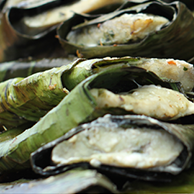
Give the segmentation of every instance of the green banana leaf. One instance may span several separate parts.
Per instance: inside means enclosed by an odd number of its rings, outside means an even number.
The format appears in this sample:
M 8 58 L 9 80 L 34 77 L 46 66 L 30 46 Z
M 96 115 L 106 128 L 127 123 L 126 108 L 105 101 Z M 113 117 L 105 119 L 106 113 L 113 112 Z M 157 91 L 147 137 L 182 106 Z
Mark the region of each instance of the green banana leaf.
M 84 77 L 87 77 L 93 74 L 98 73 L 105 70 L 109 68 L 112 68 L 116 66 L 127 66 L 134 66 L 143 68 L 156 74 L 160 79 L 165 80 L 171 82 L 180 82 L 185 92 L 191 92 L 194 86 L 194 77 L 193 79 L 194 70 L 193 65 L 188 63 L 181 60 L 165 59 L 130 57 L 125 56 L 127 57 L 115 58 L 117 57 L 111 58 L 110 57 L 99 59 L 101 58 L 86 60 L 84 61 L 79 63 L 68 71 L 67 74 L 65 81 L 64 81 L 66 86 L 69 90 L 74 88 L 80 81 L 84 79 Z
M 191 10 L 193 11 L 194 9 L 194 1 L 192 0 L 179 0 L 182 2 Z M 165 2 L 170 3 L 176 1 L 174 0 L 162 0 Z
M 160 1 L 156 1 L 152 2 L 144 3 L 136 6 L 130 7 L 106 14 L 100 17 L 95 18 L 88 16 L 75 14 L 73 18 L 63 22 L 59 27 L 57 31 L 58 36 L 59 40 L 65 51 L 69 53 L 76 54 L 80 57 L 93 58 L 91 57 L 118 56 L 134 56 L 164 58 L 174 58 L 187 60 L 193 57 L 193 45 L 194 35 L 193 33 L 194 19 L 189 9 L 182 3 L 178 1 L 174 2 L 170 4 L 163 3 Z M 164 17 L 170 20 L 169 24 L 160 30 L 155 33 L 151 33 L 143 39 L 139 41 L 132 43 L 109 45 L 86 46 L 79 45 L 71 43 L 67 40 L 67 36 L 69 32 L 73 29 L 79 30 L 85 27 L 92 25 L 96 26 L 110 19 L 125 13 L 135 13 L 147 13 L 159 15 Z M 181 48 L 187 48 L 185 49 L 179 49 Z
M 58 105 L 51 110 L 43 117 L 32 127 L 26 130 L 22 133 L 6 144 L 2 143 L 2 152 L 0 156 L 0 172 L 8 170 L 14 170 L 26 167 L 24 164 L 29 164 L 29 158 L 31 153 L 43 145 L 63 135 L 71 129 L 77 126 L 82 123 L 86 122 L 91 121 L 107 113 L 119 114 L 128 112 L 124 111 L 119 108 L 112 109 L 99 109 L 96 107 L 96 103 L 94 99 L 91 95 L 89 89 L 94 88 L 99 88 L 103 87 L 113 91 L 121 92 L 130 90 L 138 87 L 137 84 L 144 85 L 153 84 L 160 85 L 167 88 L 173 88 L 178 90 L 179 84 L 166 82 L 160 79 L 154 74 L 141 68 L 135 67 L 115 67 L 91 76 L 83 81 L 78 85 L 64 98 L 61 101 Z M 6 166 L 2 165 L 6 162 Z
M 44 5 L 43 6 L 26 9 L 12 8 L 9 9 L 4 12 L 3 13 L 1 18 L 0 33 L 1 31 L 0 40 L 0 51 L 1 55 L 0 60 L 1 62 L 15 60 L 19 58 L 26 58 L 30 56 L 34 56 L 37 54 L 41 53 L 43 51 L 49 51 L 50 47 L 50 45 L 55 45 L 56 41 L 54 37 L 55 36 L 55 32 L 56 26 L 54 26 L 48 27 L 44 29 L 39 28 L 35 30 L 29 29 L 22 22 L 22 17 L 27 16 L 33 15 L 45 10 L 48 6 Z
M 177 175 L 175 179 L 168 183 L 155 183 L 140 181 L 133 181 L 129 183 L 128 182 L 128 186 L 126 185 L 127 190 L 123 193 L 134 194 L 132 193 L 142 194 L 146 194 L 155 193 L 159 194 L 176 193 L 193 193 L 194 187 L 194 166 L 192 165 L 190 169 L 184 171 L 179 175 Z
M 67 58 L 43 59 L 34 61 L 27 61 L 21 60 L 23 61 L 17 61 L 5 62 L 0 64 L 0 82 L 2 82 L 9 79 L 19 77 L 26 77 L 38 72 L 46 71 L 47 70 L 56 67 L 60 67 L 64 65 L 67 65 L 76 60 L 76 57 L 71 56 Z
M 118 192 L 114 184 L 104 176 L 94 170 L 89 170 L 75 169 L 68 172 L 69 173 L 64 173 L 59 175 L 43 179 L 35 180 L 28 180 L 22 179 L 14 182 L 1 184 L 0 187 L 0 193 L 6 193 L 4 194 L 11 193 L 46 193 L 54 194 L 69 193 L 118 193 Z
M 59 68 L 55 68 L 42 72 L 34 74 L 26 78 L 16 78 L 10 79 L 4 82 L 0 83 L 0 89 L 1 93 L 0 98 L 1 103 L 0 107 L 0 121 L 1 125 L 6 127 L 7 129 L 18 126 L 29 121 L 37 122 L 41 117 L 45 115 L 48 111 L 58 104 L 69 91 L 64 87 L 61 78 L 63 73 L 71 68 L 77 61 L 63 66 Z
M 25 78 L 18 78 L 10 79 L 4 82 L 0 83 L 0 89 L 1 93 L 0 98 L 1 105 L 0 106 L 0 122 L 1 126 L 5 126 L 7 129 L 18 126 L 29 121 L 36 122 L 63 99 L 74 87 L 86 78 L 94 74 L 113 68 L 122 68 L 131 66 L 144 68 L 147 71 L 151 71 L 161 78 L 162 81 L 172 83 L 176 81 L 181 83 L 177 89 L 184 93 L 192 91 L 194 86 L 193 73 L 194 69 L 192 65 L 182 61 L 167 59 L 153 59 L 125 57 L 120 58 L 115 58 L 93 59 L 89 60 L 83 59 L 78 59 L 73 62 L 58 68 L 54 68 L 46 71 L 34 74 Z M 44 68 L 47 68 L 54 63 L 54 65 L 61 65 L 61 63 L 69 63 L 65 60 L 60 59 L 51 61 L 49 64 L 44 65 L 48 60 L 24 64 L 20 63 L 14 66 L 12 62 L 5 63 L 0 66 L 1 78 L 4 79 L 9 76 L 17 75 L 17 73 L 24 76 L 32 71 L 38 71 Z M 20 66 L 19 70 L 14 72 L 14 68 L 18 65 Z M 28 69 L 24 69 L 27 65 L 33 65 Z M 43 62 L 42 67 L 38 64 Z M 36 70 L 36 63 L 39 67 Z M 173 65 L 169 64 L 173 62 Z
M 58 68 L 54 68 L 46 71 L 34 74 L 25 78 L 18 78 L 10 79 L 4 82 L 0 83 L 1 98 L 0 99 L 1 103 L 0 108 L 0 121 L 1 127 L 4 126 L 8 129 L 18 126 L 22 124 L 30 121 L 37 122 L 43 116 L 51 109 L 59 103 L 68 92 L 76 86 L 76 85 L 87 77 L 96 72 L 91 69 L 99 69 L 101 65 L 108 67 L 114 65 L 121 66 L 125 65 L 122 63 L 131 63 L 139 59 L 128 58 L 124 59 L 98 59 L 90 60 L 78 59 L 73 62 Z M 9 67 L 13 71 L 14 67 L 12 62 L 8 62 L 1 66 L 0 67 L 2 70 L 1 77 L 3 80 L 5 76 L 9 76 L 9 73 L 5 74 Z M 31 72 L 35 64 L 32 61 L 32 66 L 29 70 L 28 68 L 26 73 Z M 19 74 L 26 75 L 24 70 L 19 72 Z M 22 68 L 21 62 L 19 63 L 20 71 Z M 43 63 L 43 69 L 50 65 L 48 63 L 46 67 Z M 56 59 L 51 63 L 57 64 Z M 59 60 L 60 64 L 64 61 L 63 60 Z M 39 61 L 38 63 L 38 67 L 40 70 Z

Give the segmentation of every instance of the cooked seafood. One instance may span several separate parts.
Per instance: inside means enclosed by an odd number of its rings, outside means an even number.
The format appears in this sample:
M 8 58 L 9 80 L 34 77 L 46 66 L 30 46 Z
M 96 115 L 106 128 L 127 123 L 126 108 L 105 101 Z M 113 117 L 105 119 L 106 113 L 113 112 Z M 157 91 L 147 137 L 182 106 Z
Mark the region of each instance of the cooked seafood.
M 145 69 L 153 72 L 161 78 L 163 79 L 167 79 L 170 81 L 181 82 L 185 91 L 192 91 L 192 90 L 194 86 L 194 69 L 193 65 L 183 60 L 166 59 L 148 58 L 140 58 L 142 59 L 142 63 L 138 63 L 137 66 L 140 67 L 145 68 Z
M 192 154 L 194 133 L 193 129 L 194 125 L 188 125 L 172 124 L 159 121 L 150 117 L 137 115 L 116 115 L 107 115 L 101 117 L 90 123 L 83 124 L 71 130 L 61 137 L 40 148 L 32 154 L 31 160 L 34 170 L 38 173 L 47 175 L 64 171 L 75 167 L 94 168 L 104 173 L 108 172 L 114 174 L 119 174 L 125 176 L 147 180 L 156 180 L 159 178 L 159 174 L 165 179 L 167 174 L 177 174 L 190 165 Z M 47 158 L 47 162 L 43 162 L 45 157 Z
M 116 127 L 107 123 L 107 126 L 92 126 L 68 139 L 68 140 L 56 145 L 52 152 L 52 161 L 57 164 L 71 164 L 79 162 L 89 162 L 93 166 L 98 166 L 102 164 L 110 165 L 120 167 L 143 168 L 143 169 L 155 167 L 163 165 L 167 165 L 173 162 L 179 155 L 183 149 L 182 143 L 178 141 L 175 137 L 162 129 L 154 130 L 147 127 L 137 127 L 139 126 L 124 129 L 121 127 Z
M 104 23 L 100 23 L 99 25 L 90 25 L 86 27 L 84 27 L 80 29 L 71 31 L 67 36 L 67 40 L 72 43 L 87 46 L 107 45 L 114 44 L 121 44 L 126 43 L 130 41 L 137 41 L 144 38 L 151 33 L 160 30 L 163 26 L 169 22 L 169 20 L 165 18 L 160 16 L 156 16 L 147 14 L 140 13 L 138 14 L 124 14 L 113 19 L 105 21 Z
M 101 0 L 83 0 L 75 1 L 75 0 L 70 3 L 71 4 L 67 3 L 66 5 L 62 5 L 58 7 L 51 10 L 49 10 L 43 13 L 38 14 L 34 16 L 27 16 L 23 18 L 23 20 L 24 24 L 30 28 L 48 27 L 49 26 L 58 24 L 63 21 L 67 20 L 73 16 L 74 12 L 79 13 L 88 13 L 94 11 L 103 7 L 112 5 L 113 4 L 121 4 L 125 1 L 123 0 L 105 0 L 107 1 Z
M 153 117 L 158 119 L 165 120 L 177 119 L 177 118 L 192 114 L 194 113 L 194 104 L 190 101 L 182 94 L 176 91 L 158 86 L 154 85 L 146 85 L 131 91 L 131 93 L 127 94 L 115 94 L 112 92 L 105 89 L 91 89 L 90 91 L 92 96 L 95 98 L 98 108 L 111 108 L 115 107 L 124 109 L 127 111 L 132 112 L 137 114 L 141 114 Z

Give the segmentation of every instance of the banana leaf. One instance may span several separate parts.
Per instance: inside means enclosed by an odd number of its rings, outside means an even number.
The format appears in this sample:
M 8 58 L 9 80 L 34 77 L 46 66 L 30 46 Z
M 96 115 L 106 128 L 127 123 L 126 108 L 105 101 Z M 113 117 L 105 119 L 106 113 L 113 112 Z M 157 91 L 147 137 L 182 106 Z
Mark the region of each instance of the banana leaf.
M 132 89 L 137 88 L 137 83 L 140 85 L 146 85 L 155 83 L 156 85 L 160 85 L 166 88 L 170 88 L 179 89 L 179 83 L 172 83 L 166 82 L 160 79 L 154 74 L 141 68 L 135 67 L 115 67 L 91 76 L 86 79 L 79 84 L 64 98 L 61 101 L 58 105 L 51 110 L 43 117 L 32 127 L 26 130 L 22 133 L 14 138 L 11 142 L 2 145 L 1 149 L 3 150 L 0 156 L 0 172 L 8 170 L 14 170 L 24 168 L 24 164 L 29 164 L 29 158 L 31 153 L 40 147 L 49 142 L 63 135 L 71 129 L 77 126 L 82 123 L 91 121 L 107 113 L 118 114 L 124 113 L 125 114 L 130 113 L 126 111 L 117 107 L 112 109 L 102 108 L 98 108 L 94 98 L 90 93 L 90 89 L 95 88 L 99 88 L 103 87 L 113 91 L 120 92 L 125 92 Z M 6 161 L 6 166 L 2 165 Z
M 164 123 L 149 117 L 136 115 L 116 116 L 107 115 L 102 118 L 99 118 L 91 123 L 81 125 L 75 128 L 56 140 L 47 144 L 31 154 L 31 160 L 34 171 L 43 175 L 50 175 L 69 170 L 78 166 L 82 166 L 86 168 L 94 168 L 105 174 L 109 173 L 113 176 L 123 175 L 129 178 L 133 178 L 151 181 L 166 181 L 174 177 L 185 169 L 190 167 L 192 155 L 194 147 L 194 125 L 185 125 Z M 144 138 L 144 130 L 146 129 L 149 137 L 154 136 L 152 140 L 146 138 L 147 146 L 145 149 Z M 176 155 L 173 149 L 177 149 L 180 143 L 185 146 Z M 173 156 L 172 160 L 168 160 L 164 163 L 160 160 L 164 157 L 170 157 Z M 165 136 L 165 140 L 162 141 L 162 137 L 164 137 L 167 132 L 171 137 L 169 140 Z M 152 145 L 153 139 L 159 143 L 154 144 L 153 149 L 147 148 Z M 160 131 L 166 132 L 158 136 L 153 134 Z M 152 155 L 150 159 L 149 159 L 151 151 L 154 153 L 159 152 L 157 156 Z M 168 150 L 170 146 L 167 141 L 173 142 L 172 149 Z M 132 130 L 131 137 L 133 140 L 128 140 L 131 136 L 126 132 Z M 178 144 L 174 144 L 175 143 L 172 137 L 176 138 Z M 137 137 L 136 137 L 134 132 L 138 130 Z M 136 138 L 138 139 L 133 143 L 131 142 Z M 144 152 L 146 154 L 144 159 L 140 156 L 144 157 Z M 166 144 L 166 148 L 162 147 Z M 146 153 L 146 150 L 146 149 L 150 150 Z M 109 144 L 107 141 L 109 138 Z M 164 156 L 162 153 L 164 150 Z
M 75 169 L 68 172 L 69 173 L 64 173 L 59 175 L 43 179 L 35 180 L 27 180 L 23 179 L 19 180 L 9 183 L 5 183 L 0 185 L 0 192 L 3 193 L 37 193 L 49 193 L 53 194 L 54 193 L 58 194 L 65 193 L 118 193 L 118 192 L 114 184 L 104 176 L 94 170 L 89 170 Z
M 56 33 L 56 29 L 60 22 L 61 22 L 72 17 L 73 13 L 72 11 L 75 11 L 79 13 L 85 13 L 98 10 L 105 7 L 108 9 L 112 10 L 111 6 L 115 7 L 123 3 L 123 0 L 105 1 L 100 0 L 96 1 L 92 0 L 87 2 L 82 0 L 78 1 L 74 1 L 69 4 L 69 1 L 53 0 L 51 1 L 47 0 L 47 1 L 31 3 L 22 1 L 23 2 L 17 2 L 12 4 L 18 5 L 18 7 L 10 7 L 4 8 L 1 19 L 0 32 L 0 46 L 0 62 L 7 61 L 15 60 L 19 58 L 26 58 L 30 56 L 36 57 L 40 55 L 40 53 L 48 53 L 54 51 L 53 46 L 59 42 L 55 37 Z M 24 4 L 24 7 L 21 5 Z
M 181 60 L 167 59 L 146 58 L 134 57 L 123 57 L 119 58 L 113 57 L 115 58 L 105 57 L 107 58 L 100 59 L 96 59 L 86 60 L 77 64 L 74 68 L 72 68 L 67 72 L 68 76 L 66 76 L 65 84 L 68 89 L 73 89 L 83 78 L 102 71 L 109 68 L 113 68 L 115 66 L 134 66 L 143 68 L 156 74 L 160 79 L 165 80 L 171 82 L 180 82 L 185 92 L 191 92 L 194 86 L 194 70 L 193 65 L 188 63 Z
M 52 68 L 56 67 L 60 67 L 64 65 L 67 65 L 76 60 L 76 58 L 72 56 L 73 57 L 63 58 L 48 59 L 35 60 L 30 61 L 32 60 L 23 61 L 25 60 L 17 61 L 5 62 L 0 64 L 0 82 L 2 82 L 9 79 L 19 77 L 26 77 L 36 73 L 39 72 L 45 71 Z
M 1 31 L 0 41 L 1 45 L 0 50 L 1 55 L 0 60 L 1 62 L 15 60 L 19 58 L 26 58 L 30 56 L 34 56 L 40 52 L 48 50 L 52 44 L 55 45 L 56 43 L 55 38 L 53 38 L 55 35 L 55 31 L 56 27 L 54 26 L 48 27 L 44 29 L 39 28 L 35 30 L 29 29 L 21 22 L 23 17 L 32 15 L 37 14 L 45 10 L 48 6 L 44 5 L 43 6 L 26 9 L 13 8 L 9 9 L 4 12 L 3 13 L 1 18 L 0 33 Z
M 16 181 L 8 182 L 0 185 L 0 193 L 27 193 L 63 193 L 65 190 L 65 193 L 85 193 L 93 191 L 95 193 L 118 193 L 117 189 L 112 190 L 111 187 L 100 189 L 103 186 L 95 188 L 93 181 L 94 180 L 98 179 L 98 187 L 100 184 L 112 186 L 109 182 L 101 173 L 96 173 L 92 170 L 73 169 L 67 172 L 54 176 L 44 179 L 34 180 L 24 179 L 20 179 Z M 159 194 L 174 193 L 193 193 L 194 188 L 193 183 L 194 178 L 193 167 L 188 170 L 186 170 L 179 175 L 169 183 L 159 182 L 148 182 L 132 179 L 125 180 L 125 186 L 121 187 L 122 191 L 118 190 L 120 194 L 146 194 L 155 193 Z M 118 176 L 119 177 L 115 177 L 115 186 L 122 179 Z M 67 187 L 70 185 L 74 186 L 72 190 L 67 190 Z M 83 189 L 88 185 L 87 191 Z M 80 190 L 76 190 L 77 187 Z M 103 180 L 103 182 L 100 181 Z
M 55 68 L 42 72 L 34 74 L 26 78 L 13 78 L 1 83 L 0 86 L 1 93 L 0 100 L 1 101 L 0 121 L 1 125 L 5 126 L 7 129 L 18 126 L 29 121 L 37 122 L 41 117 L 45 115 L 48 111 L 58 104 L 69 91 L 64 87 L 61 78 L 63 73 L 71 68 L 76 62 L 75 62 L 68 64 L 70 65 L 65 65 L 59 68 Z
M 192 0 L 179 0 L 182 2 L 191 10 L 193 11 L 194 9 L 194 1 Z M 174 2 L 174 0 L 162 0 L 165 2 L 169 3 Z
M 7 129 L 21 125 L 23 123 L 30 121 L 36 122 L 50 110 L 60 102 L 66 94 L 70 91 L 78 84 L 86 78 L 94 74 L 113 68 L 122 68 L 131 66 L 145 68 L 146 71 L 151 71 L 155 73 L 164 81 L 168 83 L 179 82 L 183 85 L 177 89 L 184 93 L 192 90 L 194 85 L 193 74 L 193 66 L 183 61 L 167 59 L 153 59 L 125 57 L 120 58 L 115 58 L 93 59 L 89 60 L 79 59 L 73 62 L 58 68 L 54 68 L 41 73 L 36 73 L 25 78 L 16 78 L 0 83 L 1 97 L 1 104 L 0 121 L 1 125 L 6 127 Z M 13 71 L 14 67 L 11 62 L 2 65 L 0 69 L 3 69 L 1 78 L 4 79 L 4 77 L 16 75 L 17 71 L 12 75 L 8 73 Z M 23 64 L 23 66 L 19 63 L 20 66 L 18 74 L 23 76 L 33 70 L 33 71 L 38 71 L 33 68 L 33 64 L 35 67 L 36 63 L 32 62 L 32 66 L 29 71 L 22 68 L 29 64 Z M 60 59 L 49 62 L 46 66 L 43 64 L 42 68 L 38 65 L 45 60 L 37 62 L 39 70 L 45 68 L 53 64 L 57 66 L 57 60 L 60 66 L 61 64 L 64 60 Z M 10 71 L 6 70 L 10 67 Z M 45 63 L 48 62 L 46 59 Z
M 57 31 L 60 42 L 64 49 L 69 53 L 76 54 L 80 57 L 92 58 L 93 57 L 116 56 L 138 56 L 145 57 L 168 58 L 174 58 L 187 60 L 193 57 L 193 45 L 194 36 L 192 26 L 194 26 L 194 19 L 189 9 L 182 3 L 178 1 L 174 2 L 170 4 L 163 3 L 160 1 L 155 1 L 153 2 L 144 3 L 136 6 L 130 7 L 106 14 L 100 17 L 95 18 L 88 16 L 75 14 L 73 18 L 63 22 L 59 27 Z M 156 32 L 151 33 L 147 36 L 141 40 L 135 42 L 122 44 L 118 43 L 110 45 L 104 45 L 90 46 L 84 46 L 72 43 L 67 40 L 68 33 L 72 30 L 77 30 L 78 32 L 85 28 L 86 29 L 90 26 L 100 26 L 104 22 L 111 19 L 126 13 L 135 13 L 145 13 L 157 15 L 162 16 L 170 21 L 166 26 Z M 181 48 L 187 48 L 185 49 L 179 49 Z
M 169 183 L 153 183 L 141 181 L 133 181 L 129 183 L 126 186 L 127 189 L 126 189 L 125 193 L 131 194 L 135 193 L 142 194 L 156 193 L 160 194 L 173 193 L 193 193 L 194 188 L 193 184 L 194 176 L 193 169 L 194 171 L 194 166 L 192 166 L 192 167 L 186 170 L 179 175 L 177 175 L 175 179 L 174 179 Z

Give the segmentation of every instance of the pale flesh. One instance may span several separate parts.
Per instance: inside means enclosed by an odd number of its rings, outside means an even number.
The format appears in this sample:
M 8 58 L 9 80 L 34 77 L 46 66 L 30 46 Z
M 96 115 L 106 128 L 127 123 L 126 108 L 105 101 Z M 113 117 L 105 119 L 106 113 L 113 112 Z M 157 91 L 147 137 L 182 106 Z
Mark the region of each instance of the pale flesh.
M 150 59 L 142 58 L 142 63 L 137 64 L 137 66 L 153 72 L 160 77 L 163 78 L 169 79 L 170 81 L 181 82 L 185 91 L 192 91 L 192 90 L 194 86 L 194 70 L 193 65 L 186 62 L 182 60 L 166 59 L 160 59 L 152 58 Z
M 166 166 L 172 163 L 179 155 L 183 149 L 183 145 L 173 136 L 167 132 L 163 130 L 159 129 L 139 128 L 128 128 L 126 129 L 114 127 L 91 127 L 75 135 L 68 140 L 63 142 L 59 144 L 53 149 L 52 154 L 52 159 L 55 163 L 60 164 L 70 164 L 82 162 L 88 162 L 94 166 L 98 166 L 101 164 L 105 164 L 113 166 L 122 167 L 128 167 L 144 169 L 147 168 L 153 168 L 162 166 Z
M 130 41 L 136 41 L 144 38 L 151 33 L 160 30 L 163 26 L 169 22 L 169 20 L 163 17 L 145 14 L 139 13 L 141 14 L 124 14 L 111 20 L 108 20 L 101 24 L 95 25 L 91 25 L 78 30 L 72 31 L 68 34 L 67 39 L 70 42 L 76 44 L 88 46 L 106 45 L 115 44 L 121 44 L 126 43 Z
M 70 18 L 74 15 L 75 11 L 77 13 L 88 13 L 100 8 L 113 4 L 120 3 L 120 4 L 124 2 L 124 0 L 105 0 L 107 1 L 101 0 L 78 0 L 76 1 L 72 1 L 72 3 L 70 4 L 64 5 L 42 13 L 35 16 L 27 17 L 24 18 L 24 22 L 28 27 L 33 28 L 46 27 L 54 25 L 64 21 Z
M 194 114 L 194 104 L 190 101 L 182 94 L 176 91 L 158 86 L 154 85 L 146 85 L 135 89 L 132 93 L 124 94 L 115 94 L 109 90 L 103 89 L 90 89 L 91 94 L 94 98 L 97 104 L 97 108 L 121 108 L 127 111 L 132 112 L 136 114 L 144 115 L 156 118 L 162 120 L 170 120 L 179 118 L 187 115 Z

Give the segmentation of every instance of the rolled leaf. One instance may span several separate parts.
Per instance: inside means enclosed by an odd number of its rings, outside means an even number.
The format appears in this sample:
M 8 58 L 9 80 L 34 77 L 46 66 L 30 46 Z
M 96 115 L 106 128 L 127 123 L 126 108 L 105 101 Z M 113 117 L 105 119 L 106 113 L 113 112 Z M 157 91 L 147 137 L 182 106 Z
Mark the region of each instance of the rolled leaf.
M 17 61 L 5 62 L 0 64 L 0 82 L 13 78 L 20 77 L 26 77 L 38 72 L 44 71 L 55 67 L 60 67 L 64 65 L 67 65 L 77 59 L 74 57 L 70 57 L 68 58 L 63 58 L 49 59 L 45 59 L 33 61 Z
M 19 58 L 26 58 L 30 56 L 34 56 L 36 57 L 40 55 L 40 53 L 50 53 L 55 51 L 54 47 L 58 42 L 55 37 L 56 33 L 56 29 L 60 22 L 61 22 L 72 17 L 73 11 L 80 13 L 86 13 L 98 10 L 105 7 L 113 11 L 112 5 L 114 7 L 123 4 L 123 0 L 106 1 L 98 0 L 87 1 L 83 0 L 70 2 L 71 4 L 65 1 L 56 0 L 46 0 L 42 2 L 37 1 L 33 3 L 25 2 L 17 2 L 10 5 L 5 5 L 1 20 L 0 31 L 0 44 L 0 62 L 15 60 Z
M 114 176 L 119 175 L 146 180 L 163 180 L 171 178 L 175 175 L 179 174 L 181 171 L 190 166 L 194 145 L 194 134 L 193 129 L 194 125 L 185 125 L 164 123 L 149 117 L 136 115 L 116 116 L 107 115 L 102 118 L 99 118 L 91 123 L 85 124 L 73 129 L 58 139 L 40 148 L 32 154 L 31 161 L 35 171 L 44 175 L 54 174 L 79 166 L 97 169 L 105 173 L 110 173 Z M 47 158 L 45 164 L 43 158 Z M 48 163 L 49 157 L 52 162 Z
M 193 11 L 194 9 L 194 1 L 192 0 L 179 0 L 186 5 L 189 9 Z M 173 0 L 162 0 L 165 2 L 169 3 L 173 2 Z
M 123 57 L 119 58 L 113 57 L 115 58 L 105 57 L 107 58 L 99 59 L 94 59 L 86 60 L 77 64 L 74 68 L 71 68 L 71 70 L 67 72 L 66 80 L 64 80 L 65 84 L 68 89 L 73 89 L 83 78 L 93 74 L 98 73 L 105 70 L 109 68 L 117 67 L 134 66 L 143 68 L 156 74 L 160 79 L 165 80 L 169 82 L 180 82 L 185 92 L 191 92 L 194 86 L 194 70 L 193 65 L 186 62 L 182 60 L 166 59 L 147 58 L 131 57 Z
M 75 169 L 68 172 L 69 173 L 64 173 L 56 176 L 50 177 L 44 179 L 30 180 L 23 180 L 25 179 L 18 180 L 14 182 L 3 184 L 0 185 L 0 192 L 3 193 L 30 193 L 50 193 L 50 194 L 54 193 L 58 194 L 63 193 L 88 193 L 92 192 L 99 193 L 119 193 L 116 189 L 114 184 L 104 176 L 94 170 L 89 170 Z
M 24 25 L 20 22 L 25 15 L 30 15 L 37 14 L 40 10 L 42 11 L 44 10 L 46 6 L 43 6 L 38 8 L 38 7 L 26 9 L 22 10 L 22 9 L 18 10 L 18 8 L 12 8 L 3 13 L 1 20 L 0 30 L 1 32 L 1 45 L 0 50 L 1 56 L 0 60 L 1 62 L 15 60 L 22 57 L 25 58 L 25 57 L 34 56 L 38 54 L 42 51 L 48 51 L 49 45 L 51 44 L 55 45 L 55 39 L 53 38 L 55 34 L 55 26 L 48 27 L 44 30 L 39 28 L 34 31 L 26 29 Z M 49 39 L 50 41 L 47 40 Z
M 7 129 L 13 127 L 18 126 L 22 123 L 30 121 L 36 122 L 52 108 L 58 104 L 68 92 L 72 90 L 73 88 L 87 77 L 93 74 L 99 73 L 114 68 L 118 69 L 128 67 L 139 67 L 143 68 L 147 71 L 154 72 L 164 81 L 175 86 L 177 85 L 172 83 L 176 81 L 181 82 L 183 87 L 179 87 L 180 91 L 185 92 L 191 91 L 194 85 L 194 80 L 192 83 L 193 75 L 193 66 L 183 61 L 168 59 L 153 59 L 140 58 L 125 57 L 121 58 L 114 58 L 94 59 L 88 60 L 80 59 L 59 68 L 54 68 L 41 73 L 37 73 L 25 78 L 16 78 L 0 83 L 1 95 L 1 108 L 0 117 L 1 125 L 6 127 Z M 28 71 L 19 71 L 20 75 L 25 75 L 25 72 L 28 73 L 33 70 L 33 66 Z M 10 62 L 1 66 L 3 70 L 13 64 Z M 5 76 L 5 69 L 2 73 L 2 77 L 11 75 L 8 72 Z M 9 70 L 13 72 L 14 66 Z M 56 66 L 56 60 L 52 61 Z M 61 64 L 64 60 L 58 60 Z M 32 66 L 36 64 L 32 62 Z M 42 69 L 40 65 L 38 69 Z M 48 65 L 42 68 L 47 68 Z M 38 71 L 35 68 L 34 71 Z M 20 69 L 22 70 L 22 65 Z
M 63 66 L 59 68 L 54 68 L 47 71 L 34 74 L 26 78 L 18 78 L 10 79 L 0 84 L 1 95 L 0 98 L 1 103 L 0 114 L 0 123 L 7 128 L 15 127 L 27 122 L 30 121 L 36 122 L 43 116 L 52 108 L 58 104 L 63 98 L 63 97 L 69 93 L 68 89 L 64 88 L 61 77 L 64 72 L 69 70 L 76 62 L 72 63 Z
M 74 17 L 66 21 L 58 28 L 58 32 L 59 40 L 65 50 L 69 53 L 77 54 L 80 57 L 92 58 L 92 57 L 115 56 L 136 56 L 168 58 L 170 57 L 187 60 L 194 56 L 192 52 L 193 48 L 193 42 L 194 36 L 192 32 L 191 26 L 193 26 L 194 20 L 192 14 L 188 8 L 182 3 L 177 1 L 170 4 L 163 3 L 160 1 L 157 2 L 155 1 L 142 4 L 113 12 L 94 19 L 86 16 L 75 14 Z M 100 25 L 107 21 L 117 17 L 123 14 L 129 14 L 135 12 L 140 13 L 144 13 L 162 16 L 170 21 L 168 24 L 156 32 L 152 32 L 144 38 L 134 42 L 120 43 L 118 42 L 113 44 L 107 45 L 100 44 L 96 46 L 86 46 L 70 43 L 67 38 L 68 33 L 72 30 L 77 30 L 78 32 L 85 28 L 87 32 L 87 27 L 94 26 L 100 27 Z M 188 23 L 183 22 L 187 19 Z M 92 35 L 96 35 L 95 31 Z M 186 49 L 178 49 L 180 48 L 188 48 Z M 112 36 L 115 36 L 113 31 Z M 111 32 L 108 34 L 111 36 Z

